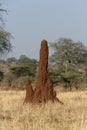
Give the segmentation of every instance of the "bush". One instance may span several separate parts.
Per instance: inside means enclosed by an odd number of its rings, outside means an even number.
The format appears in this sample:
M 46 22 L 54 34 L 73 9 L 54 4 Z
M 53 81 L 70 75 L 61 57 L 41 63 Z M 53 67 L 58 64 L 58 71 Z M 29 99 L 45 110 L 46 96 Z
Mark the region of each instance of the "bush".
M 75 70 L 70 70 L 66 73 L 64 70 L 64 68 L 55 69 L 51 68 L 50 67 L 49 72 L 54 84 L 56 85 L 60 84 L 64 84 L 63 85 L 65 89 L 69 89 L 71 92 L 72 88 L 74 88 L 78 89 L 80 86 L 80 85 L 84 78 L 84 74 Z
M 17 77 L 24 76 L 35 76 L 34 70 L 32 71 L 30 67 L 26 66 L 14 66 L 16 67 L 11 67 L 10 69 L 12 73 L 16 75 Z

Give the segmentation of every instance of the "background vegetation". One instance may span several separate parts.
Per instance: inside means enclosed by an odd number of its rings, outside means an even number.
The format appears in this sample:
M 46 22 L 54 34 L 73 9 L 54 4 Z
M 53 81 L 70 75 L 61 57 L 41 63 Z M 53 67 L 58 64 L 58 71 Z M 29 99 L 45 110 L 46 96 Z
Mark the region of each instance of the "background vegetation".
M 50 47 L 53 49 L 53 53 L 49 58 L 49 65 L 48 69 L 50 77 L 51 77 L 54 84 L 54 86 L 58 86 L 65 89 L 66 90 L 81 89 L 87 89 L 87 50 L 83 43 L 79 42 L 74 42 L 73 40 L 65 38 L 62 38 L 57 41 L 53 43 L 50 43 Z M 5 60 L 0 60 L 0 81 L 2 90 L 5 87 L 12 89 L 24 89 L 26 80 L 29 79 L 31 79 L 33 86 L 36 80 L 38 65 L 38 61 L 35 59 L 31 59 L 25 55 L 21 55 L 18 60 L 14 57 L 11 57 Z M 7 47 L 6 49 L 8 49 Z
M 54 83 L 57 84 L 61 85 L 62 84 L 64 88 L 70 90 L 70 92 L 73 88 L 80 89 L 78 88 L 83 89 L 83 87 L 84 85 L 87 90 L 86 82 L 87 78 L 87 48 L 82 42 L 78 41 L 79 42 L 75 42 L 71 39 L 65 38 L 60 38 L 60 39 L 55 42 L 54 42 L 50 44 L 52 49 L 54 50 L 53 54 L 50 57 L 50 66 L 49 70 Z
M 60 39 L 52 43 L 50 43 L 50 46 L 53 50 L 53 54 L 50 56 L 49 61 L 49 68 L 48 70 L 51 77 L 55 86 L 56 85 L 62 87 L 67 90 L 78 89 L 87 89 L 87 66 L 87 48 L 83 43 L 79 41 L 75 42 L 71 39 L 65 38 L 60 38 Z M 27 79 L 28 79 L 32 80 L 32 84 L 34 84 L 36 80 L 35 80 L 36 78 L 38 66 L 38 62 L 36 59 L 32 59 L 22 54 L 19 58 L 19 59 L 14 58 L 16 57 L 11 57 L 5 60 L 0 59 L 0 88 L 3 89 L 4 87 L 10 89 L 24 89 L 24 85 Z M 0 6 L 0 56 L 7 54 L 8 51 L 9 53 L 12 49 L 12 45 L 11 40 L 12 37 L 10 33 L 5 30 L 4 26 L 2 26 L 4 23 L 3 17 L 3 13 L 7 13 L 7 11 L 6 10 L 1 8 L 1 3 Z

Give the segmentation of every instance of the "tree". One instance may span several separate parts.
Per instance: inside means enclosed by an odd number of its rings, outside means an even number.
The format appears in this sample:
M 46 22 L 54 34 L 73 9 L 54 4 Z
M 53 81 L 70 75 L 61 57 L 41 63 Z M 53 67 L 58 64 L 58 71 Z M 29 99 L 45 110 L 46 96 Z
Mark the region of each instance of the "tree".
M 29 58 L 25 55 L 21 55 L 19 59 L 15 62 L 15 64 L 10 67 L 10 71 L 18 77 L 25 76 L 29 76 L 33 78 L 35 78 L 37 69 L 37 60 L 31 59 Z M 9 60 L 8 58 L 7 62 Z
M 66 89 L 71 91 L 74 87 L 76 89 L 80 88 L 81 83 L 85 80 L 84 79 L 85 75 L 81 72 L 79 72 L 79 71 L 74 69 L 70 69 L 66 74 L 65 69 L 63 66 L 59 66 L 55 68 L 52 66 L 49 68 L 49 72 L 54 84 L 54 85 L 58 85 L 61 86 L 61 85 Z
M 16 75 L 17 77 L 26 76 L 35 76 L 35 73 L 31 71 L 30 67 L 26 66 L 14 66 L 16 67 L 11 67 L 10 69 L 12 73 Z
M 37 65 L 37 60 L 31 59 L 25 55 L 21 55 L 19 59 L 17 60 L 17 64 L 24 67 L 25 65 L 25 67 L 28 66 L 32 72 L 36 73 Z
M 52 47 L 54 51 L 51 57 L 50 56 L 50 61 L 55 64 L 55 68 L 51 71 L 53 78 L 53 79 L 57 79 L 53 81 L 65 82 L 64 83 L 64 87 L 66 88 L 70 88 L 68 89 L 72 90 L 73 85 L 77 88 L 78 88 L 78 84 L 82 82 L 81 81 L 84 79 L 84 75 L 82 71 L 80 74 L 79 70 L 79 66 L 83 64 L 87 63 L 87 49 L 83 44 L 82 42 L 74 42 L 73 40 L 64 38 L 60 38 L 59 40 L 53 43 L 51 43 L 51 47 Z
M 11 40 L 11 34 L 4 29 L 4 26 L 1 25 L 4 23 L 3 17 L 3 13 L 7 13 L 7 11 L 6 10 L 1 8 L 1 4 L 2 5 L 0 2 L 0 56 L 1 56 L 7 52 L 11 51 L 12 47 L 10 40 Z M 0 80 L 1 82 L 4 77 L 4 72 L 0 71 Z M 1 60 L 0 63 L 3 63 L 4 65 L 5 61 L 3 60 Z M 1 68 L 3 68 L 2 66 Z
M 9 32 L 5 31 L 3 27 L 0 25 L 0 53 L 1 55 L 5 53 L 6 52 L 12 51 L 11 50 L 12 46 L 11 45 L 10 38 L 11 40 L 11 34 Z M 6 10 L 0 8 L 0 21 L 2 22 L 3 21 L 2 14 L 4 11 L 6 14 Z M 0 5 L 1 7 L 1 2 Z
M 15 57 L 11 57 L 7 59 L 6 62 L 8 64 L 12 64 L 17 62 L 17 59 Z
M 50 58 L 50 61 L 53 63 L 59 64 L 65 66 L 67 72 L 69 67 L 70 66 L 74 66 L 74 65 L 76 66 L 83 63 L 87 62 L 87 57 L 86 59 L 87 55 L 87 48 L 82 44 L 84 43 L 77 41 L 79 42 L 74 42 L 73 40 L 65 38 L 60 38 L 59 40 L 53 43 L 51 43 L 51 47 L 53 48 L 54 52 Z
M 1 55 L 5 53 L 6 52 L 12 51 L 11 50 L 12 47 L 10 42 L 11 34 L 3 30 L 4 31 L 0 30 L 0 53 Z
M 21 55 L 19 58 L 17 63 L 20 64 L 27 64 L 31 62 L 31 59 L 29 58 L 25 55 Z

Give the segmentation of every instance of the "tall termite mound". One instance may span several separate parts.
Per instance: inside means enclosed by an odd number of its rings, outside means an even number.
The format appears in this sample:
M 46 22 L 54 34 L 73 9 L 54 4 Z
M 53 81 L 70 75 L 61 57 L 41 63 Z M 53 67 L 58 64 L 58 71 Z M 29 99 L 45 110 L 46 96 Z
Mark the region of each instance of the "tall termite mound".
M 32 97 L 31 98 L 30 100 L 29 95 L 31 95 L 33 94 L 30 94 L 32 89 L 31 88 L 29 92 L 29 88 L 27 89 L 25 90 L 27 90 L 26 93 L 27 94 L 25 100 L 25 102 L 29 102 L 31 101 L 33 103 L 40 103 L 50 101 L 54 102 L 55 101 L 60 101 L 58 102 L 63 103 L 56 97 L 56 93 L 53 88 L 53 84 L 49 76 L 48 72 L 47 68 L 48 70 L 48 53 L 49 55 L 48 45 L 46 40 L 42 40 L 41 44 L 40 55 L 39 63 L 38 68 L 38 72 L 37 81 L 35 89 Z

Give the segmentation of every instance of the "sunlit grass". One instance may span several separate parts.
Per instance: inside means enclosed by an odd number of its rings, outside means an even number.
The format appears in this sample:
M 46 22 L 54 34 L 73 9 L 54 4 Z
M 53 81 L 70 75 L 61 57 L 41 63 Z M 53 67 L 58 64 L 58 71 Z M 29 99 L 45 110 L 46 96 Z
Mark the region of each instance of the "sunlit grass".
M 60 100 L 64 102 L 64 105 L 58 104 L 60 103 L 55 103 L 53 104 L 49 102 L 47 104 L 35 105 L 30 104 L 26 105 L 23 106 L 23 102 L 25 95 L 25 91 L 0 91 L 0 130 L 87 130 L 87 91 L 75 92 L 66 92 L 58 93 L 57 95 Z

